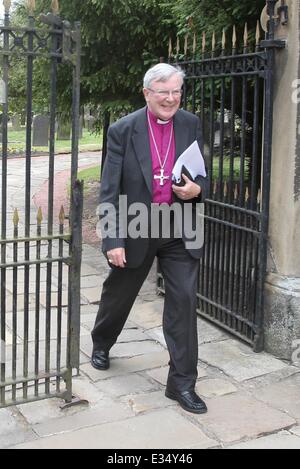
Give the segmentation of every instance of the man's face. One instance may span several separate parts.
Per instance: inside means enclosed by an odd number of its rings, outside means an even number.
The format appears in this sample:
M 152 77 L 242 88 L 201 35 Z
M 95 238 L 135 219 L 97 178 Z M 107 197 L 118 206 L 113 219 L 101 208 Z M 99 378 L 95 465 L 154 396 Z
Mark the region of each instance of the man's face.
M 145 99 L 150 110 L 155 116 L 162 120 L 170 120 L 174 115 L 180 106 L 181 96 L 182 78 L 177 74 L 173 74 L 168 80 L 164 82 L 160 81 L 152 81 L 150 87 L 151 88 L 144 88 L 143 91 Z

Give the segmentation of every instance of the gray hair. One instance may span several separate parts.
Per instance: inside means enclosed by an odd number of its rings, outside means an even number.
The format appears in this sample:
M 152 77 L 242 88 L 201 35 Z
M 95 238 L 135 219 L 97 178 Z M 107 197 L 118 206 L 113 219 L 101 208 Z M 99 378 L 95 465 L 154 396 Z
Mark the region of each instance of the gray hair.
M 143 84 L 144 88 L 149 88 L 152 82 L 160 81 L 165 83 L 169 78 L 175 74 L 179 75 L 183 81 L 185 74 L 181 68 L 176 66 L 176 67 L 166 63 L 159 63 L 149 69 L 146 73 L 144 77 Z

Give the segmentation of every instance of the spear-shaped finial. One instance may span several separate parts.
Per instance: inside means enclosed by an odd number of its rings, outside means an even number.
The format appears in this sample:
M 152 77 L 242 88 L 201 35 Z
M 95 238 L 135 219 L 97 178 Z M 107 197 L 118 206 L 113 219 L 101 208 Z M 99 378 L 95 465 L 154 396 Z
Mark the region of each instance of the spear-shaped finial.
M 206 45 L 206 35 L 205 31 L 203 31 L 202 36 L 202 51 L 203 55 L 205 53 Z
M 14 211 L 13 219 L 13 223 L 15 227 L 17 227 L 19 222 L 19 216 L 18 211 L 16 208 Z
M 244 30 L 244 38 L 243 36 L 244 42 L 244 47 L 246 48 L 248 45 L 248 30 L 247 23 L 245 23 Z
M 225 179 L 224 188 L 224 193 L 223 191 L 224 194 L 225 199 L 226 198 L 228 191 L 227 182 Z
M 177 36 L 176 49 L 176 54 L 178 57 L 180 49 L 180 45 L 179 36 Z
M 37 213 L 37 224 L 40 225 L 41 225 L 43 219 L 42 210 L 40 206 Z
M 197 41 L 196 37 L 196 33 L 194 33 L 193 38 L 193 55 L 195 55 L 196 51 Z
M 11 0 L 3 0 L 4 10 L 5 10 L 5 14 L 9 14 L 10 6 L 11 8 Z
M 215 31 L 213 31 L 212 38 L 212 52 L 213 52 L 215 51 L 216 43 Z
M 225 50 L 226 43 L 226 39 L 225 28 L 223 28 L 222 37 L 222 50 Z
M 30 14 L 32 15 L 35 9 L 35 0 L 27 0 L 28 8 Z
M 217 182 L 215 179 L 213 187 L 213 194 L 216 194 L 217 190 Z
M 261 199 L 261 191 L 259 188 L 257 195 L 257 204 L 260 205 Z
M 51 7 L 52 11 L 54 15 L 58 15 L 59 11 L 59 4 L 58 0 L 52 0 Z
M 257 21 L 256 32 L 256 46 L 258 46 L 260 41 L 260 30 L 259 21 Z
M 172 55 L 172 40 L 170 36 L 169 40 L 168 55 L 168 57 L 171 57 Z
M 184 55 L 187 56 L 188 44 L 188 34 L 185 35 L 184 46 Z
M 245 197 L 246 203 L 248 201 L 249 197 L 249 189 L 247 185 L 245 193 Z
M 62 205 L 59 213 L 59 221 L 60 225 L 63 225 L 64 223 L 65 218 L 65 214 L 63 206 Z
M 236 28 L 234 24 L 233 28 L 232 41 L 232 48 L 235 49 L 236 49 L 236 43 L 237 39 L 236 32 Z

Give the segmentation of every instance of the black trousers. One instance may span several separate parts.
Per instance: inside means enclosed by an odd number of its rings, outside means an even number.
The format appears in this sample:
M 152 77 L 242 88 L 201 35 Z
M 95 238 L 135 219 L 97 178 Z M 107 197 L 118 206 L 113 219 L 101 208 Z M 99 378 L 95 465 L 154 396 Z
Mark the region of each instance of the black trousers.
M 158 257 L 160 267 L 165 283 L 165 297 L 163 315 L 163 330 L 170 357 L 169 365 L 168 388 L 178 391 L 193 390 L 197 376 L 198 348 L 197 331 L 196 301 L 197 283 L 199 267 L 199 260 L 192 258 L 185 248 L 181 239 L 172 238 L 170 239 L 150 239 L 150 246 L 146 257 L 142 265 L 137 268 L 123 268 L 113 267 L 104 283 L 99 308 L 94 327 L 92 331 L 93 349 L 109 351 L 121 332 L 140 289 L 149 272 L 155 257 Z

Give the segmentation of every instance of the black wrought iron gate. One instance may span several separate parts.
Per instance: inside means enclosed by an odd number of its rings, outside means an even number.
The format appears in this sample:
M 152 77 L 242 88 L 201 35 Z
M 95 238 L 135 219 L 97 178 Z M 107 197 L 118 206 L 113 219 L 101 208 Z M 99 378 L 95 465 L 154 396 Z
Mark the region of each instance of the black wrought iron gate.
M 0 271 L 1 275 L 0 304 L 0 407 L 56 396 L 61 397 L 67 402 L 72 401 L 72 370 L 79 367 L 80 283 L 82 197 L 82 185 L 77 179 L 79 116 L 80 53 L 81 49 L 79 22 L 72 27 L 70 23 L 61 19 L 58 13 L 58 2 L 52 2 L 52 12 L 41 16 L 35 22 L 33 8 L 35 2 L 28 1 L 29 14 L 27 25 L 23 27 L 15 27 L 10 20 L 10 1 L 5 0 L 5 19 L 0 28 L 1 89 L 1 173 L 1 248 Z M 57 84 L 59 67 L 73 79 L 73 94 L 70 100 L 70 113 L 72 121 L 71 192 L 68 218 L 64 214 L 63 206 L 56 220 L 54 216 L 55 140 L 57 105 Z M 43 174 L 33 173 L 32 126 L 33 115 L 35 111 L 34 94 L 40 76 L 36 71 L 36 66 L 49 66 L 48 90 L 46 98 L 49 124 L 48 170 Z M 25 114 L 24 119 L 26 138 L 24 155 L 11 160 L 10 118 L 11 113 L 10 105 L 13 98 L 10 92 L 10 84 L 15 72 L 14 68 L 21 63 L 25 73 Z M 48 178 L 48 213 L 32 212 L 32 191 L 35 176 L 42 180 Z M 13 180 L 13 166 L 18 158 L 24 163 L 24 180 Z M 13 207 L 11 197 L 14 185 L 16 191 L 23 187 L 23 206 Z
M 205 236 L 204 255 L 201 259 L 198 294 L 198 313 L 218 325 L 253 345 L 255 351 L 263 350 L 263 307 L 265 274 L 266 270 L 272 137 L 274 56 L 276 48 L 284 47 L 284 42 L 274 40 L 275 21 L 278 16 L 274 14 L 276 0 L 267 0 L 268 32 L 265 40 L 260 40 L 261 32 L 258 22 L 256 32 L 252 37 L 253 48 L 251 52 L 248 30 L 245 24 L 243 48 L 238 48 L 235 27 L 233 32 L 229 51 L 224 30 L 221 44 L 217 44 L 214 33 L 211 38 L 209 50 L 205 33 L 203 37 L 200 51 L 194 35 L 192 50 L 189 51 L 186 36 L 184 50 L 181 54 L 179 39 L 174 56 L 171 42 L 169 46 L 169 62 L 180 65 L 186 74 L 183 102 L 185 108 L 197 114 L 201 119 L 211 184 L 210 195 L 205 205 Z M 158 272 L 158 291 L 164 292 L 163 279 Z

